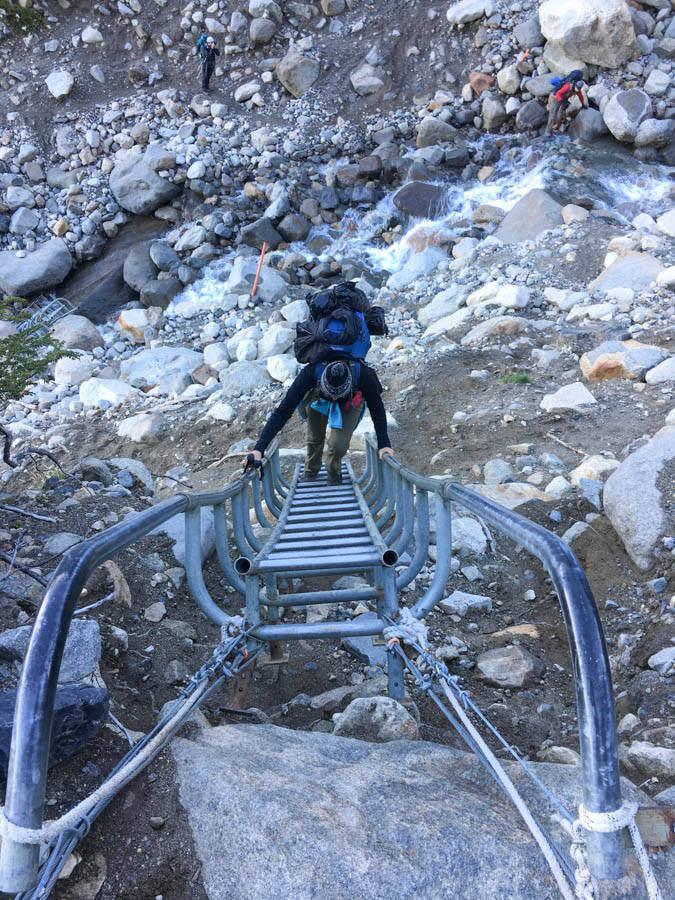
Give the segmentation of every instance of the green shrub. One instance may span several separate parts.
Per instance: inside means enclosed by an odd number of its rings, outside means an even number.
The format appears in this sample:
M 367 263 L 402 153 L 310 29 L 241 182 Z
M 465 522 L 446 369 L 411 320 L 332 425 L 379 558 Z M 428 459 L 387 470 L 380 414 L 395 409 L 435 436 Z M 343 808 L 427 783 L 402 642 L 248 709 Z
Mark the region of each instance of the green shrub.
M 532 384 L 532 379 L 528 372 L 515 372 L 504 376 L 499 379 L 501 383 L 508 384 Z
M 29 7 L 21 7 L 10 0 L 0 0 L 0 17 L 13 33 L 23 36 L 33 33 L 42 28 L 48 29 L 47 23 L 42 15 L 34 9 Z
M 67 349 L 48 334 L 41 334 L 38 325 L 23 331 L 0 339 L 0 403 L 20 397 L 31 379 L 44 373 L 50 364 L 64 357 L 74 358 L 78 355 Z M 0 304 L 0 316 L 6 320 L 17 322 L 26 319 L 28 314 L 20 309 L 27 302 L 22 298 L 10 296 Z

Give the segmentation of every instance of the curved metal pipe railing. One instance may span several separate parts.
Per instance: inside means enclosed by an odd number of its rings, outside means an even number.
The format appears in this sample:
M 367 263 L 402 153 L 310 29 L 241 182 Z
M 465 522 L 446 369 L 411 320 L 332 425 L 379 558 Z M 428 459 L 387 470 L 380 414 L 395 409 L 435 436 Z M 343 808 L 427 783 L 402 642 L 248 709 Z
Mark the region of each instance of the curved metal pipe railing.
M 249 474 L 221 491 L 198 494 L 180 494 L 139 513 L 67 551 L 49 582 L 39 607 L 24 660 L 18 688 L 7 780 L 5 813 L 9 821 L 29 829 L 42 826 L 49 751 L 56 690 L 66 639 L 77 601 L 91 574 L 101 563 L 177 515 L 186 514 L 188 537 L 186 544 L 186 574 L 201 608 L 215 621 L 225 616 L 210 598 L 202 579 L 199 526 L 199 510 L 201 506 L 233 500 L 249 488 L 249 481 L 258 475 Z M 29 889 L 35 881 L 40 850 L 39 845 L 22 844 L 5 837 L 0 848 L 0 891 L 14 893 Z M 277 451 L 276 441 L 268 452 L 268 458 L 273 458 Z
M 570 548 L 546 529 L 460 485 L 419 475 L 391 456 L 380 461 L 374 440 L 367 438 L 365 470 L 359 479 L 346 462 L 356 502 L 335 505 L 328 514 L 311 501 L 311 492 L 298 488 L 299 467 L 290 483 L 282 478 L 276 441 L 263 459 L 262 482 L 252 472 L 220 491 L 178 495 L 67 551 L 44 594 L 31 636 L 19 686 L 7 784 L 6 816 L 18 825 L 39 829 L 42 821 L 50 737 L 57 680 L 66 639 L 75 606 L 88 577 L 99 564 L 177 514 L 185 515 L 187 580 L 196 602 L 210 620 L 221 624 L 228 616 L 208 593 L 202 573 L 200 523 L 201 507 L 213 507 L 217 556 L 226 581 L 245 598 L 248 624 L 256 641 L 378 635 L 398 613 L 397 593 L 412 584 L 428 558 L 430 536 L 429 497 L 435 497 L 436 559 L 432 581 L 410 611 L 421 619 L 441 600 L 450 573 L 452 540 L 451 521 L 453 504 L 465 508 L 539 558 L 548 571 L 558 596 L 570 644 L 577 697 L 584 805 L 592 812 L 608 812 L 621 807 L 611 676 L 599 618 L 587 579 Z M 374 601 L 378 611 L 376 619 L 303 624 L 278 620 L 278 606 L 349 602 L 356 599 Z M 39 847 L 4 840 L 0 849 L 0 889 L 11 893 L 29 889 L 35 881 Z M 279 576 L 337 575 L 356 571 L 366 572 L 373 587 L 279 595 L 276 586 Z M 622 835 L 587 834 L 590 869 L 599 878 L 619 878 L 623 873 Z M 346 547 L 354 534 L 368 533 L 372 547 L 355 551 L 352 559 L 329 548 L 308 562 L 296 545 L 309 533 L 320 540 L 340 528 Z M 402 664 L 389 652 L 389 687 L 391 696 L 403 697 Z M 262 622 L 260 579 L 268 586 L 268 623 Z M 250 516 L 251 500 L 257 521 L 268 530 L 262 541 L 254 533 Z M 288 554 L 269 551 L 284 544 L 291 549 Z M 228 532 L 228 502 L 230 506 L 233 542 Z M 299 511 L 287 521 L 292 500 Z M 236 548 L 240 555 L 234 563 L 229 552 Z M 407 551 L 404 563 L 398 557 Z

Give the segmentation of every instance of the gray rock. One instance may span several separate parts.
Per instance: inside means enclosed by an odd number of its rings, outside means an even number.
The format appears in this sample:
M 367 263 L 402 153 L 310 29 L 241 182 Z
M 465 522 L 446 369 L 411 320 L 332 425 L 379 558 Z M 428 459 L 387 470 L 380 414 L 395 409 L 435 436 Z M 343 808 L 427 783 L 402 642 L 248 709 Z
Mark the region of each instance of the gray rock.
M 606 68 L 614 68 L 631 59 L 636 49 L 635 34 L 628 6 L 623 0 L 590 0 L 582 5 L 576 0 L 549 0 L 540 6 L 539 17 L 542 33 L 548 40 L 562 47 L 569 57 Z
M 183 347 L 166 345 L 149 349 L 145 349 L 122 361 L 120 368 L 120 378 L 133 387 L 146 388 L 163 383 L 178 375 L 191 375 L 203 362 L 203 354 Z
M 111 471 L 106 461 L 92 456 L 89 456 L 82 459 L 80 463 L 79 468 L 82 478 L 89 481 L 98 481 L 107 486 L 111 485 L 114 479 Z
M 420 252 L 412 255 L 400 270 L 391 275 L 387 281 L 387 287 L 392 290 L 403 290 L 419 278 L 434 271 L 442 261 L 447 260 L 447 255 L 443 249 L 437 246 L 429 246 Z
M 426 116 L 421 122 L 418 128 L 417 137 L 417 147 L 421 148 L 441 143 L 454 141 L 458 133 L 455 127 L 433 116 Z
M 509 211 L 500 224 L 495 234 L 497 238 L 505 243 L 517 243 L 535 238 L 543 231 L 561 226 L 563 222 L 562 217 L 562 205 L 544 190 L 536 189 L 527 194 Z
M 384 89 L 384 81 L 379 77 L 381 70 L 365 62 L 350 74 L 350 80 L 352 87 L 359 96 L 367 96 L 378 93 Z
M 652 565 L 655 551 L 662 537 L 673 533 L 673 523 L 665 512 L 670 500 L 663 497 L 657 487 L 659 475 L 665 465 L 675 457 L 675 432 L 656 435 L 647 444 L 628 456 L 610 476 L 605 485 L 603 496 L 605 512 L 631 558 L 641 569 L 646 570 Z M 640 503 L 635 502 L 636 497 L 640 497 Z
M 70 124 L 57 129 L 55 136 L 55 144 L 57 152 L 60 156 L 66 159 L 73 155 L 77 150 L 80 138 L 76 130 Z
M 387 654 L 386 647 L 382 645 L 374 645 L 372 637 L 368 636 L 360 636 L 358 637 L 348 637 L 342 639 L 342 645 L 347 651 L 352 656 L 360 662 L 370 666 L 380 666 L 384 668 L 387 662 Z M 370 621 L 375 621 L 378 617 L 376 613 L 372 612 L 368 612 L 355 617 L 353 621 L 357 621 L 361 623 L 366 623 Z
M 484 530 L 479 521 L 471 516 L 454 516 L 452 524 L 452 548 L 455 553 L 462 556 L 468 553 L 479 554 L 486 552 L 487 547 L 487 541 Z
M 668 146 L 675 136 L 675 122 L 670 119 L 662 119 L 648 118 L 641 123 L 637 131 L 634 142 L 637 147 L 651 146 L 661 148 Z
M 441 600 L 440 605 L 444 612 L 460 616 L 464 616 L 469 612 L 479 612 L 483 611 L 488 612 L 492 612 L 492 602 L 490 597 L 479 595 L 475 595 L 456 590 L 450 596 Z
M 146 282 L 140 292 L 140 300 L 146 307 L 159 307 L 163 310 L 167 309 L 172 300 L 182 292 L 183 288 L 182 282 L 176 278 L 170 278 L 159 280 L 153 280 Z
M 320 65 L 319 61 L 304 55 L 292 44 L 287 53 L 277 65 L 276 73 L 279 80 L 286 90 L 297 98 L 301 97 L 316 81 L 320 73 Z
M 43 545 L 43 551 L 46 556 L 54 556 L 63 554 L 71 547 L 81 542 L 82 538 L 80 535 L 67 532 L 64 532 L 51 535 L 46 539 Z
M 630 288 L 637 293 L 648 290 L 664 268 L 663 264 L 655 257 L 648 253 L 631 251 L 620 256 L 587 286 L 589 292 L 601 291 L 606 292 L 614 288 L 621 287 Z
M 146 151 L 144 155 L 130 155 L 125 159 L 117 163 L 110 175 L 109 184 L 115 199 L 122 208 L 135 214 L 148 215 L 160 207 L 166 205 L 180 192 L 180 188 L 169 179 L 160 177 L 151 164 Z
M 167 241 L 154 241 L 150 244 L 149 251 L 149 258 L 160 271 L 169 271 L 174 267 L 180 265 L 181 259 L 179 255 L 173 247 Z
M 52 71 L 45 79 L 45 83 L 51 95 L 56 99 L 61 99 L 67 96 L 71 91 L 74 85 L 74 77 L 68 72 L 64 70 Z
M 513 473 L 511 465 L 505 460 L 498 458 L 494 458 L 485 463 L 483 474 L 484 480 L 486 484 L 501 484 L 508 480 L 512 477 Z
M 513 31 L 513 35 L 520 46 L 523 50 L 530 49 L 534 47 L 542 47 L 544 43 L 544 38 L 541 29 L 538 15 L 535 15 L 516 26 Z
M 477 669 L 487 683 L 501 688 L 520 689 L 540 676 L 544 670 L 543 664 L 528 653 L 523 647 L 516 645 L 512 645 L 505 647 L 487 651 L 479 655 L 476 661 Z
M 467 24 L 473 22 L 486 15 L 491 15 L 494 10 L 494 3 L 490 0 L 460 0 L 460 2 L 454 4 L 447 9 L 446 18 L 451 25 Z
M 389 697 L 355 698 L 338 717 L 333 733 L 338 736 L 379 743 L 402 740 L 417 740 L 419 736 L 417 723 L 407 710 L 397 701 Z
M 182 684 L 189 676 L 189 671 L 183 662 L 177 659 L 174 659 L 167 664 L 164 671 L 164 680 L 171 685 Z
M 293 898 L 297 900 L 338 900 L 399 898 L 475 900 L 479 884 L 481 900 L 555 900 L 560 896 L 544 858 L 513 807 L 473 755 L 428 742 L 404 741 L 376 745 L 325 734 L 303 732 L 267 725 L 227 726 L 201 730 L 192 741 L 178 736 L 169 746 L 176 763 L 181 805 L 186 809 L 207 895 L 232 900 Z M 574 810 L 581 800 L 580 772 L 576 767 L 530 762 L 537 775 L 566 807 Z M 515 764 L 503 763 L 537 817 L 543 822 L 550 814 L 549 804 Z M 673 854 L 657 854 L 652 861 L 661 885 L 675 882 Z M 622 796 L 644 805 L 647 797 L 623 780 Z M 569 839 L 556 827 L 551 831 L 561 853 L 569 853 Z M 442 827 L 430 827 L 430 809 Z M 636 889 L 633 900 L 643 900 L 645 895 Z
M 546 108 L 537 100 L 533 99 L 522 104 L 518 110 L 516 117 L 516 128 L 522 131 L 540 127 L 544 125 L 547 120 Z
M 142 243 L 134 246 L 128 253 L 124 262 L 123 275 L 124 281 L 134 290 L 139 292 L 143 290 L 147 283 L 155 281 L 159 270 L 150 257 L 150 247 L 146 244 Z
M 302 216 L 293 212 L 288 212 L 277 226 L 277 230 L 284 240 L 290 243 L 305 240 L 309 233 L 311 227 L 309 222 Z
M 652 110 L 651 100 L 645 92 L 638 89 L 632 89 L 627 91 L 620 91 L 610 98 L 603 110 L 603 118 L 608 129 L 617 140 L 633 143 L 640 125 L 643 121 L 651 116 Z
M 98 623 L 92 619 L 74 618 L 70 624 L 58 680 L 58 684 L 70 684 L 82 681 L 96 671 L 101 655 L 101 641 Z M 5 631 L 0 636 L 0 658 L 22 661 L 27 650 L 32 630 L 31 625 Z
M 272 250 L 276 249 L 283 239 L 281 235 L 276 229 L 270 219 L 263 217 L 241 229 L 239 239 L 241 243 L 255 248 L 261 250 L 264 242 L 267 244 L 267 249 Z
M 506 113 L 503 102 L 496 98 L 486 96 L 482 103 L 481 112 L 484 126 L 488 131 L 493 132 L 499 131 L 506 119 Z
M 235 260 L 226 287 L 227 291 L 232 294 L 250 296 L 258 265 L 257 259 L 252 256 L 238 256 Z M 262 303 L 277 303 L 288 292 L 288 283 L 279 273 L 276 269 L 272 269 L 268 266 L 263 266 L 260 273 L 256 295 Z M 229 353 L 234 358 L 234 352 Z M 255 340 L 261 335 L 257 334 Z
M 675 381 L 675 357 L 670 357 L 649 370 L 644 380 L 649 384 L 660 384 L 671 381 Z
M 47 170 L 46 177 L 48 185 L 56 190 L 64 190 L 78 182 L 78 170 L 62 171 L 59 167 L 54 167 Z
M 254 362 L 243 360 L 234 363 L 221 373 L 222 392 L 225 398 L 231 398 L 250 393 L 257 388 L 269 383 L 271 379 L 266 369 Z
M 69 686 L 57 686 L 48 765 L 50 766 L 75 754 L 89 741 L 93 739 L 107 721 L 109 709 L 109 697 L 107 689 L 81 684 Z M 5 691 L 0 694 L 0 782 L 5 782 L 7 777 L 11 739 L 17 691 Z
M 649 657 L 648 662 L 649 667 L 665 677 L 669 676 L 675 672 L 675 646 L 664 649 Z
M 67 246 L 61 238 L 54 238 L 36 246 L 35 250 L 22 257 L 18 257 L 15 250 L 0 251 L 0 288 L 8 294 L 23 296 L 58 285 L 65 279 L 72 267 L 72 258 Z
M 257 45 L 264 45 L 270 42 L 274 37 L 277 31 L 277 27 L 275 23 L 269 19 L 258 18 L 251 21 L 249 34 L 252 44 Z
M 551 394 L 546 394 L 540 402 L 540 407 L 548 412 L 556 410 L 571 410 L 578 411 L 586 406 L 595 404 L 597 402 L 591 393 L 582 382 L 575 382 L 564 386 Z
M 154 530 L 151 534 L 166 534 L 173 542 L 172 552 L 177 563 L 181 566 L 185 566 L 185 527 L 184 516 L 180 514 L 173 517 Z M 205 507 L 201 509 L 200 524 L 201 531 L 200 550 L 202 562 L 210 555 L 215 547 L 215 532 L 212 508 Z
M 396 192 L 393 199 L 394 205 L 401 211 L 413 217 L 435 219 L 441 213 L 446 197 L 446 190 L 443 186 L 419 181 L 413 181 L 405 185 Z
M 168 430 L 169 424 L 161 413 L 141 413 L 121 420 L 117 427 L 117 432 L 120 437 L 127 438 L 135 443 L 153 443 L 161 439 Z
M 445 317 L 450 315 L 455 312 L 466 298 L 467 294 L 467 289 L 461 285 L 455 285 L 438 293 L 431 302 L 419 309 L 417 316 L 421 326 L 425 328 Z
M 110 467 L 118 472 L 123 470 L 129 472 L 132 477 L 134 485 L 142 486 L 146 495 L 152 495 L 154 492 L 154 479 L 149 468 L 141 460 L 122 457 L 114 457 L 109 460 Z
M 620 744 L 620 760 L 631 770 L 636 771 L 642 776 L 662 778 L 671 778 L 675 776 L 675 749 L 659 746 L 647 741 L 634 741 L 628 746 Z
M 609 132 L 601 114 L 598 110 L 590 108 L 584 108 L 577 113 L 570 125 L 568 129 L 569 136 L 574 140 L 578 139 L 587 142 L 591 142 Z
M 51 328 L 51 333 L 54 338 L 62 342 L 64 346 L 70 349 L 78 349 L 87 351 L 103 346 L 104 342 L 97 329 L 90 320 L 83 316 L 71 314 L 57 321 Z
M 14 211 L 10 219 L 9 230 L 12 234 L 19 235 L 24 235 L 36 229 L 40 221 L 40 217 L 34 210 L 24 207 L 20 207 Z

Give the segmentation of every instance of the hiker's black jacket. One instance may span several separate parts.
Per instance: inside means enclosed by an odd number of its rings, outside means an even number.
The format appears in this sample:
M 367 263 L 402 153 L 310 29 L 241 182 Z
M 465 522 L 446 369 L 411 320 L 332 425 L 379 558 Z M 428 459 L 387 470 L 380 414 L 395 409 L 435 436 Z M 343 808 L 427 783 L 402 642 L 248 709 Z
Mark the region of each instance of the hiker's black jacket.
M 215 57 L 220 55 L 220 51 L 216 47 L 210 48 L 206 45 L 201 48 L 201 58 L 204 65 L 208 67 L 215 66 Z
M 293 413 L 317 384 L 315 364 L 311 364 L 304 367 L 297 376 L 281 402 L 270 415 L 254 449 L 263 453 L 268 445 L 291 417 Z M 377 436 L 378 449 L 390 446 L 387 428 L 386 413 L 380 396 L 381 387 L 375 371 L 360 361 L 356 390 L 361 392 L 370 413 Z

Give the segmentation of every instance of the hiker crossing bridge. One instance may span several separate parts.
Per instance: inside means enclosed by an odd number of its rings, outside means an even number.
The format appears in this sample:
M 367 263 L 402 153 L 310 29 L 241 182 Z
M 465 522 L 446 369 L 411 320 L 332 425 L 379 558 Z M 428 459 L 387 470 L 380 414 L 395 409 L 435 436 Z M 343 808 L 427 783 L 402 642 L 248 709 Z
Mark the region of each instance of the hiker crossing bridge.
M 432 656 L 421 620 L 441 601 L 451 569 L 451 535 L 453 506 L 466 509 L 540 559 L 548 571 L 559 600 L 570 643 L 577 697 L 584 811 L 588 813 L 576 838 L 577 849 L 583 844 L 588 876 L 616 880 L 624 874 L 624 841 L 620 830 L 628 822 L 621 799 L 613 698 L 609 665 L 598 615 L 587 579 L 570 548 L 548 530 L 454 482 L 420 476 L 392 457 L 379 458 L 374 442 L 368 439 L 364 471 L 357 475 L 349 460 L 343 463 L 341 485 L 328 485 L 324 473 L 313 481 L 304 481 L 299 463 L 289 481 L 282 474 L 277 442 L 272 443 L 258 472 L 250 471 L 220 491 L 179 494 L 68 550 L 54 574 L 38 611 L 19 683 L 4 813 L 1 818 L 0 889 L 27 899 L 47 896 L 69 854 L 110 800 L 162 749 L 194 709 L 227 680 L 235 678 L 244 703 L 253 664 L 266 644 L 277 658 L 286 641 L 371 635 L 383 637 L 387 644 L 389 696 L 403 699 L 405 667 L 413 674 L 415 684 L 439 704 L 445 697 L 458 705 L 448 717 L 472 748 L 494 770 L 488 749 L 465 719 L 473 705 L 458 679 Z M 57 681 L 67 633 L 83 587 L 96 567 L 176 515 L 185 516 L 186 576 L 192 594 L 206 617 L 222 628 L 222 641 L 155 728 L 134 746 L 98 789 L 55 823 L 43 823 L 50 737 Z M 225 579 L 243 598 L 245 610 L 225 608 L 225 597 L 213 597 L 202 575 L 200 523 L 203 508 L 213 509 L 217 557 Z M 374 603 L 376 616 L 308 623 L 283 620 L 280 608 L 343 603 L 356 600 Z M 429 557 L 432 505 L 436 552 L 433 576 L 411 608 L 400 605 L 401 591 L 413 582 Z M 308 586 L 317 576 L 364 574 L 368 585 L 331 591 L 318 587 L 284 593 L 298 579 Z M 566 880 L 575 881 L 570 859 L 562 860 L 534 833 L 565 896 L 573 897 Z M 40 842 L 49 842 L 51 853 L 40 852 Z M 406 646 L 418 655 L 413 663 Z

